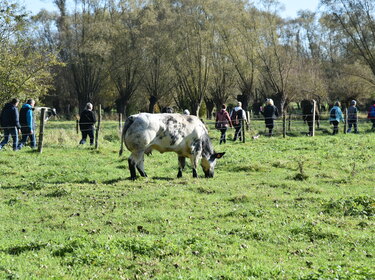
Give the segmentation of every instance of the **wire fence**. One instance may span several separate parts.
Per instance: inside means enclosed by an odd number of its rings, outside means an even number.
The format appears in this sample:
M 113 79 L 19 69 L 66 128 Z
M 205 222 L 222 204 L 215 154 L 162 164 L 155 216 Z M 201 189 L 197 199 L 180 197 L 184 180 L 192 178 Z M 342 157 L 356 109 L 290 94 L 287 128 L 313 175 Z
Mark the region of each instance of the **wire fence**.
M 121 134 L 123 123 L 123 118 L 120 114 L 118 121 L 113 121 L 107 120 L 98 122 L 94 125 L 91 123 L 80 123 L 77 121 L 62 121 L 50 119 L 45 125 L 43 133 L 46 145 L 77 145 L 81 137 L 81 132 L 94 131 L 96 133 L 95 138 L 97 143 L 101 141 L 119 142 L 121 138 Z M 273 136 L 278 137 L 300 137 L 309 135 L 309 128 L 308 123 L 311 123 L 312 115 L 308 115 L 293 113 L 278 118 L 274 120 Z M 264 136 L 268 136 L 268 129 L 265 124 L 266 119 L 262 116 L 252 115 L 248 112 L 246 121 L 243 125 L 243 134 L 242 141 L 249 140 Z M 329 120 L 329 113 L 322 114 L 315 120 L 315 136 L 320 136 L 332 134 L 332 125 Z M 367 118 L 367 113 L 359 113 L 356 121 L 358 128 L 358 133 L 367 133 L 373 131 L 371 122 Z M 206 119 L 204 122 L 209 131 L 210 136 L 215 139 L 220 138 L 220 131 L 216 128 L 216 124 L 215 120 Z M 340 133 L 347 133 L 348 129 L 348 121 L 345 117 L 344 122 L 340 123 L 339 128 Z M 40 125 L 36 123 L 34 129 L 35 136 L 40 137 Z M 229 128 L 227 134 L 229 139 L 234 137 L 235 130 Z M 305 121 L 306 117 L 311 117 L 309 121 Z M 22 126 L 23 129 L 29 126 Z M 7 128 L 15 128 L 13 127 L 4 127 Z

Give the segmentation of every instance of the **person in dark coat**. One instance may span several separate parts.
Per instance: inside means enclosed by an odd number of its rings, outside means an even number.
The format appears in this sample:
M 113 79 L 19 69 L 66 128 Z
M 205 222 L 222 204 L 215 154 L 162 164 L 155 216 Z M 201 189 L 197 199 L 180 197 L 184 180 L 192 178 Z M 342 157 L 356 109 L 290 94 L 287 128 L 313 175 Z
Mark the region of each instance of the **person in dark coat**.
M 84 111 L 81 113 L 79 122 L 80 128 L 82 134 L 82 138 L 79 143 L 80 144 L 85 144 L 87 136 L 89 136 L 90 140 L 90 145 L 94 145 L 94 131 L 95 127 L 94 126 L 96 122 L 96 118 L 95 113 L 91 110 L 93 109 L 93 105 L 91 103 L 87 103 Z
M 0 144 L 0 150 L 1 150 L 3 146 L 7 144 L 9 141 L 10 136 L 12 136 L 13 142 L 13 149 L 15 152 L 18 148 L 18 136 L 19 130 L 21 127 L 19 121 L 19 113 L 17 107 L 19 103 L 18 99 L 14 98 L 11 102 L 6 104 L 3 109 L 0 116 L 1 122 L 1 127 L 3 128 L 4 132 L 4 138 L 2 142 Z
M 28 99 L 26 103 L 22 107 L 19 114 L 19 121 L 20 119 L 22 138 L 20 142 L 19 141 L 18 149 L 20 149 L 26 144 L 28 137 L 30 140 L 30 146 L 32 149 L 36 149 L 35 126 L 34 118 L 33 114 L 33 110 L 35 103 L 36 102 L 32 99 Z
M 372 123 L 372 130 L 375 130 L 375 101 L 373 101 L 373 105 L 369 108 L 368 112 L 368 116 L 367 117 Z
M 266 102 L 266 106 L 260 110 L 261 114 L 263 115 L 265 119 L 265 124 L 267 129 L 268 127 L 269 131 L 268 137 L 269 135 L 270 137 L 273 135 L 274 121 L 279 115 L 278 110 L 276 106 L 274 106 L 274 103 L 272 99 L 267 99 Z
M 358 133 L 358 110 L 356 106 L 357 102 L 354 100 L 351 101 L 351 105 L 348 109 L 348 126 L 347 133 L 350 133 L 352 129 L 352 126 L 354 129 L 354 133 Z

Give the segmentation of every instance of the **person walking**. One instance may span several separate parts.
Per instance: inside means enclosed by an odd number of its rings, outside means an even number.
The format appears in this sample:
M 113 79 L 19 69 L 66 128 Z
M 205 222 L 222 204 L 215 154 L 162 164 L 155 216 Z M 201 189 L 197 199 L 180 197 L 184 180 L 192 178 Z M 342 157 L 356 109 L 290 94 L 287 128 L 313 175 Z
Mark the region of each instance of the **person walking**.
M 0 116 L 1 122 L 1 127 L 3 128 L 4 132 L 4 138 L 2 142 L 0 144 L 0 150 L 2 149 L 4 145 L 6 145 L 9 141 L 10 136 L 12 136 L 13 142 L 13 149 L 15 152 L 18 148 L 18 136 L 19 130 L 21 127 L 19 121 L 19 113 L 17 107 L 19 103 L 18 99 L 15 98 L 11 100 L 11 102 L 6 104 L 3 109 Z
M 232 122 L 228 112 L 226 110 L 226 106 L 224 103 L 221 107 L 221 109 L 216 115 L 216 121 L 215 126 L 221 133 L 220 140 L 219 144 L 226 143 L 226 134 L 228 127 L 228 126 L 233 127 Z
M 357 102 L 354 100 L 352 100 L 351 103 L 350 107 L 348 109 L 348 126 L 347 133 L 350 133 L 352 129 L 352 126 L 354 129 L 354 133 L 358 133 L 358 110 L 356 106 Z
M 235 128 L 235 134 L 233 140 L 234 141 L 238 140 L 236 139 L 238 138 L 241 142 L 242 138 L 242 123 L 243 121 L 247 122 L 246 115 L 245 111 L 242 108 L 242 103 L 240 102 L 238 102 L 236 107 L 231 111 L 230 118 L 232 122 L 233 127 Z
M 368 116 L 367 117 L 372 123 L 372 130 L 375 130 L 375 101 L 373 101 L 373 105 L 369 108 L 368 112 Z
M 263 109 L 261 106 L 260 111 L 263 116 L 264 116 L 265 120 L 265 125 L 266 127 L 269 131 L 268 135 L 270 138 L 273 134 L 274 123 L 274 119 L 275 121 L 279 115 L 277 107 L 274 105 L 274 101 L 272 99 L 268 98 L 267 100 L 266 98 L 266 105 Z
M 344 122 L 344 119 L 343 114 L 340 108 L 341 105 L 339 101 L 336 101 L 330 111 L 330 116 L 329 120 L 331 125 L 332 123 L 333 127 L 333 131 L 332 135 L 338 134 L 338 126 L 341 120 L 342 121 Z
M 96 117 L 93 111 L 92 112 L 93 107 L 92 103 L 87 103 L 83 112 L 81 113 L 79 122 L 80 128 L 82 134 L 82 138 L 79 143 L 80 144 L 85 144 L 86 142 L 87 136 L 89 136 L 90 141 L 90 145 L 94 145 L 94 126 L 96 122 Z
M 19 115 L 19 119 L 21 126 L 21 130 L 22 136 L 21 140 L 18 145 L 18 149 L 22 149 L 22 148 L 26 143 L 29 137 L 30 141 L 30 146 L 32 149 L 36 149 L 35 126 L 34 118 L 33 114 L 33 110 L 35 103 L 36 102 L 32 99 L 28 99 L 26 103 L 24 104 L 20 110 Z

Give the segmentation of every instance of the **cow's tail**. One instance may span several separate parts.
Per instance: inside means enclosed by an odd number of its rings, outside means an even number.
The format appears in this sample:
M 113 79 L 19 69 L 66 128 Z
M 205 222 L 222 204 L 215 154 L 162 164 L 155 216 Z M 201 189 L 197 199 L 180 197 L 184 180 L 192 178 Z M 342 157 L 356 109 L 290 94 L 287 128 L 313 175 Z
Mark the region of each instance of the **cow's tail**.
M 119 152 L 119 156 L 121 156 L 123 152 L 123 148 L 125 137 L 125 135 L 129 127 L 133 124 L 134 120 L 134 118 L 135 117 L 131 116 L 129 117 L 128 117 L 124 125 L 121 136 L 121 147 Z

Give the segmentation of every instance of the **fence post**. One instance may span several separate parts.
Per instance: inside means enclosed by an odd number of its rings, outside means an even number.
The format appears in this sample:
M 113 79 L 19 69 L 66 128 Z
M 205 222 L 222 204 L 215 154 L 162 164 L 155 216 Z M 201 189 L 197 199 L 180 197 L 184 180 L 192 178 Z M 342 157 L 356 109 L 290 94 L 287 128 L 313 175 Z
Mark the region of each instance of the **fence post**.
M 242 124 L 242 128 L 241 126 L 242 133 L 241 131 L 242 137 L 242 142 L 245 143 L 245 120 L 243 119 L 241 120 Z
M 289 112 L 288 121 L 288 130 L 290 133 L 291 129 L 291 120 L 292 112 Z
M 348 120 L 348 110 L 346 107 L 345 112 L 345 119 L 344 130 L 344 134 L 347 134 Z
M 250 111 L 245 112 L 247 113 L 247 119 L 248 121 L 247 130 L 250 130 L 251 128 L 251 115 Z
M 41 153 L 42 153 L 43 146 L 44 130 L 45 122 L 45 118 L 46 108 L 42 108 L 41 111 L 40 121 L 38 145 L 38 152 Z
M 79 134 L 79 120 L 76 120 L 76 133 Z
M 119 126 L 119 130 L 121 134 L 122 124 L 122 113 L 118 113 Z
M 286 136 L 286 113 L 284 109 L 283 116 L 283 138 L 287 137 Z
M 316 113 L 316 102 L 317 101 L 313 100 L 313 108 L 312 115 L 313 113 L 312 119 L 313 123 L 312 124 L 312 135 L 310 136 L 315 136 L 315 131 L 316 117 L 315 119 Z
M 98 117 L 98 124 L 96 129 L 95 144 L 95 149 L 99 148 L 98 147 L 98 139 L 99 133 L 101 122 L 101 116 L 102 118 L 101 111 L 101 104 L 99 104 Z

